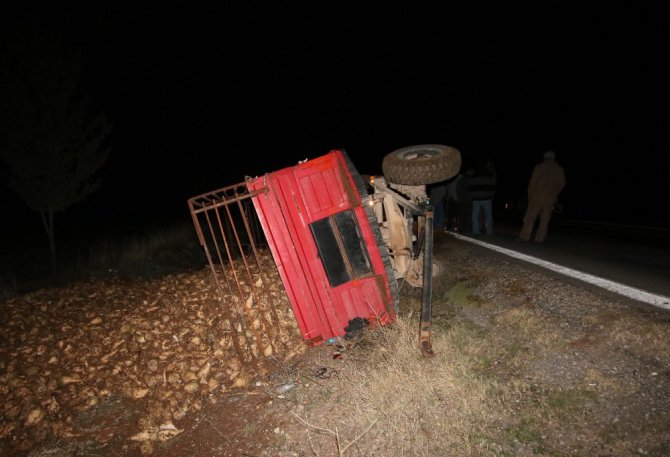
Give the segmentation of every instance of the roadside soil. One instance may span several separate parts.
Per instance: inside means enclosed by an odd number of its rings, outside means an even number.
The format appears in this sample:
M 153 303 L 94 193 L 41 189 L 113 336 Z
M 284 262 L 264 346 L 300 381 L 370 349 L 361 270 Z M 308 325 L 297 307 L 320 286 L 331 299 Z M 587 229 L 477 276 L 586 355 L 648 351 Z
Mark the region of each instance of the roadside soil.
M 180 320 L 194 320 L 182 314 L 187 298 L 206 291 L 207 269 L 147 280 L 90 283 L 31 294 L 2 302 L 0 353 L 0 454 L 19 457 L 74 456 L 275 456 L 316 456 L 313 426 L 339 406 L 319 393 L 324 385 L 337 390 L 337 371 L 347 369 L 347 353 L 360 350 L 353 344 L 306 348 L 293 328 L 292 343 L 233 376 L 230 367 L 218 366 L 213 351 L 170 334 L 171 346 L 155 339 L 156 354 L 142 353 L 139 360 L 127 356 L 116 361 L 118 366 L 88 390 L 83 385 L 87 368 L 80 363 L 92 351 L 100 358 L 113 351 L 113 345 L 97 349 L 93 333 L 82 333 L 79 340 L 58 337 L 78 329 L 91 329 L 91 322 L 99 316 L 106 322 L 103 336 L 125 333 L 124 320 L 107 317 L 127 309 L 118 305 L 126 300 L 139 317 L 143 311 L 147 322 L 174 322 L 177 335 Z M 509 398 L 507 425 L 513 424 L 517 413 L 548 391 L 585 391 L 599 398 L 545 429 L 538 438 L 526 439 L 519 433 L 494 443 L 476 455 L 619 456 L 670 456 L 670 344 L 662 339 L 670 334 L 670 313 L 643 305 L 439 233 L 434 254 L 447 267 L 435 281 L 433 295 L 433 334 L 446 331 L 455 323 L 467 322 L 481 329 L 496 331 L 496 320 L 520 308 L 551 324 L 557 335 L 569 342 L 562 349 L 522 365 L 492 359 L 481 366 L 484 374 L 504 386 L 523 386 Z M 154 390 L 170 384 L 159 369 L 154 380 L 145 378 L 152 366 L 134 360 L 166 362 L 200 350 L 205 351 L 187 367 L 201 383 L 191 397 L 180 393 L 189 382 L 183 374 L 173 393 L 158 396 L 132 389 L 147 383 Z M 410 299 L 416 291 L 403 289 L 403 314 L 418 313 Z M 347 449 L 346 455 L 375 455 L 358 446 Z M 48 358 L 50 347 L 54 354 L 72 352 L 77 357 Z M 210 370 L 227 374 L 211 382 Z M 187 293 L 178 292 L 190 284 L 193 289 Z M 532 348 L 522 346 L 517 350 L 532 352 Z M 457 293 L 466 284 L 467 294 Z M 151 294 L 161 294 L 157 303 Z M 210 363 L 205 377 L 202 371 Z

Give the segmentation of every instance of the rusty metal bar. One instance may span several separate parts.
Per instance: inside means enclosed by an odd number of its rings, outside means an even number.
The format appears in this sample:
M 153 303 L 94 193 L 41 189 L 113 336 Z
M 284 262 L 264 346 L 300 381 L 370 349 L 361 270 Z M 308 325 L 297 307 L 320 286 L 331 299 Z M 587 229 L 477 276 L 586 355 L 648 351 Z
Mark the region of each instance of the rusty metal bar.
M 263 270 L 260 260 L 260 255 L 257 249 L 255 239 L 254 233 L 252 233 L 246 211 L 242 204 L 241 200 L 237 200 L 237 204 L 246 232 L 256 263 L 262 283 L 263 290 L 267 293 L 268 291 L 268 287 L 267 280 L 264 280 L 260 274 Z M 281 335 L 281 327 L 274 303 L 267 303 L 270 309 L 273 319 L 277 324 L 275 336 Z M 264 326 L 269 329 L 273 328 L 267 320 L 264 313 L 259 313 Z M 273 350 L 277 350 L 271 338 L 268 339 Z M 251 275 L 248 269 L 249 279 L 250 283 L 253 282 Z M 251 205 L 247 205 L 249 208 Z
M 200 224 L 196 214 L 192 210 L 192 216 L 193 220 L 199 240 L 205 252 L 206 257 L 215 282 L 215 286 L 218 292 L 220 297 L 223 297 L 224 295 L 218 276 L 215 270 L 214 264 Z M 232 340 L 237 356 L 242 360 L 244 360 L 242 347 L 241 349 L 238 339 L 233 336 Z M 193 210 L 192 202 L 189 200 L 189 207 Z M 213 231 L 211 234 L 214 240 L 215 238 Z M 224 272 L 224 280 L 225 278 L 225 270 Z M 210 230 L 212 228 L 210 223 Z M 228 287 L 230 289 L 229 284 Z
M 225 274 L 225 270 L 224 265 L 219 246 L 209 215 L 209 213 L 205 213 L 205 218 L 207 222 L 215 249 L 219 262 L 222 272 L 223 277 L 229 292 L 232 292 L 229 283 Z
M 244 253 L 233 217 L 230 212 L 230 206 L 226 204 L 225 208 L 229 223 L 236 241 L 239 252 L 246 271 L 249 282 L 250 296 L 251 300 L 254 301 L 254 296 L 252 287 L 253 285 L 253 281 L 246 257 Z M 238 290 L 240 293 L 240 297 L 250 328 L 256 337 L 257 342 L 260 352 L 264 353 L 264 346 L 262 343 L 262 338 L 254 324 L 253 317 L 250 313 L 251 310 L 246 306 L 246 298 L 239 282 L 237 274 L 235 272 L 235 279 L 238 284 Z M 231 266 L 234 272 L 235 270 L 231 259 Z M 217 213 L 218 215 L 218 208 L 216 208 Z
M 245 182 L 241 182 L 227 186 L 208 192 L 194 196 L 189 199 L 190 201 L 194 201 L 209 197 L 213 195 L 217 195 L 225 192 L 231 189 L 242 187 L 246 188 Z
M 230 212 L 230 206 L 226 205 L 225 207 L 228 218 L 234 236 L 246 271 L 249 282 L 252 283 L 252 278 L 247 261 L 246 257 L 244 254 L 242 246 L 237 229 L 235 225 L 234 220 Z
M 271 297 L 275 292 L 271 289 L 273 274 L 269 271 L 277 266 L 263 257 L 271 254 L 260 251 L 268 246 L 253 204 L 252 199 L 267 192 L 267 188 L 250 191 L 246 181 L 193 197 L 187 201 L 199 241 L 205 252 L 222 304 L 226 305 L 233 331 L 233 345 L 239 359 L 245 363 L 267 354 L 268 348 L 275 352 L 278 346 L 286 343 L 282 337 L 283 331 L 276 303 L 262 297 Z
M 430 338 L 431 334 L 432 310 L 432 263 L 433 241 L 433 206 L 427 205 L 425 215 L 425 240 L 423 264 L 423 284 L 422 307 L 420 330 L 420 342 L 423 355 L 430 358 L 434 356 L 432 345 Z
M 266 192 L 263 190 L 258 190 L 251 192 L 247 195 L 229 199 L 218 198 L 222 201 L 217 202 L 213 202 L 209 205 L 204 205 L 201 203 L 198 205 L 200 209 L 192 209 L 196 214 L 201 212 L 208 211 L 209 209 L 228 205 L 238 200 L 242 201 L 246 199 Z M 193 201 L 194 206 L 199 203 L 195 197 Z M 204 196 L 199 196 L 200 199 L 204 198 Z
M 226 237 L 219 211 L 219 206 L 213 207 L 213 209 L 216 216 L 219 228 L 223 236 L 223 240 L 230 267 L 238 290 L 240 300 L 240 304 L 244 309 L 244 297 L 234 264 L 234 261 L 230 252 L 228 241 Z M 245 340 L 247 339 L 245 326 L 238 306 L 234 304 L 233 306 L 237 313 L 238 317 L 238 322 L 241 328 L 242 332 L 245 336 Z M 249 346 L 247 346 L 248 351 L 253 360 L 256 358 Z M 244 312 L 247 316 L 247 321 L 249 321 L 248 313 Z M 252 326 L 253 321 L 248 323 Z

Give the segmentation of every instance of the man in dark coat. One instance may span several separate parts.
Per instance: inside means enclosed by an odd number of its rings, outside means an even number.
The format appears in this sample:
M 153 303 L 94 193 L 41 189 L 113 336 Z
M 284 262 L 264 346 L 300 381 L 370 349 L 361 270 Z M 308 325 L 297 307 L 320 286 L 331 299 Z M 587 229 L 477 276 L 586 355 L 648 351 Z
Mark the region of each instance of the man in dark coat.
M 469 179 L 474 173 L 474 168 L 468 168 L 465 172 L 464 176 L 458 181 L 456 188 L 456 192 L 458 196 L 459 204 L 458 225 L 457 230 L 462 233 L 471 233 L 472 229 L 472 199 L 467 188 Z
M 435 231 L 442 231 L 446 226 L 446 208 L 447 186 L 446 181 L 442 181 L 428 186 L 428 191 L 430 202 L 434 209 L 434 216 L 433 223 Z
M 497 173 L 490 158 L 483 158 L 474 173 L 467 179 L 467 189 L 472 201 L 472 233 L 476 235 L 480 235 L 482 226 L 480 217 L 483 211 L 485 230 L 487 235 L 493 235 L 493 199 L 495 195 L 497 182 Z

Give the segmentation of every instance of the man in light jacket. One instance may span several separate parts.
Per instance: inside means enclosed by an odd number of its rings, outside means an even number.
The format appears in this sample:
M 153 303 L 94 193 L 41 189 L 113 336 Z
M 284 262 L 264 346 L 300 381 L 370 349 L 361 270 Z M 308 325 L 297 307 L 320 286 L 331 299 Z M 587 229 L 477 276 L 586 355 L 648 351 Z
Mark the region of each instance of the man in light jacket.
M 520 234 L 520 240 L 529 241 L 539 215 L 539 224 L 533 240 L 537 243 L 542 243 L 546 239 L 549 223 L 553 209 L 559 195 L 567 183 L 563 167 L 557 163 L 554 151 L 546 151 L 543 156 L 543 161 L 534 167 L 528 186 L 528 206 L 525 213 L 523 224 Z

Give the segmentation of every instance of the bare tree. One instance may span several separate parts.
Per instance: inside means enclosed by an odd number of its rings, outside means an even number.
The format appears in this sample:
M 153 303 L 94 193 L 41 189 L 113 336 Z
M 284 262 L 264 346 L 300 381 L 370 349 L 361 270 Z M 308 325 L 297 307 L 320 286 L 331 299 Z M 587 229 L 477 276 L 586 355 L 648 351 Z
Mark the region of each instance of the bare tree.
M 63 36 L 56 31 L 43 27 L 23 26 L 15 30 L 22 30 L 5 38 L 0 50 L 0 160 L 5 166 L 3 173 L 6 183 L 32 209 L 39 213 L 48 239 L 53 273 L 57 271 L 54 215 L 83 200 L 101 186 L 99 171 L 106 161 L 110 151 L 108 142 L 111 126 L 102 113 L 91 112 L 89 99 L 81 89 L 82 53 L 66 46 Z

